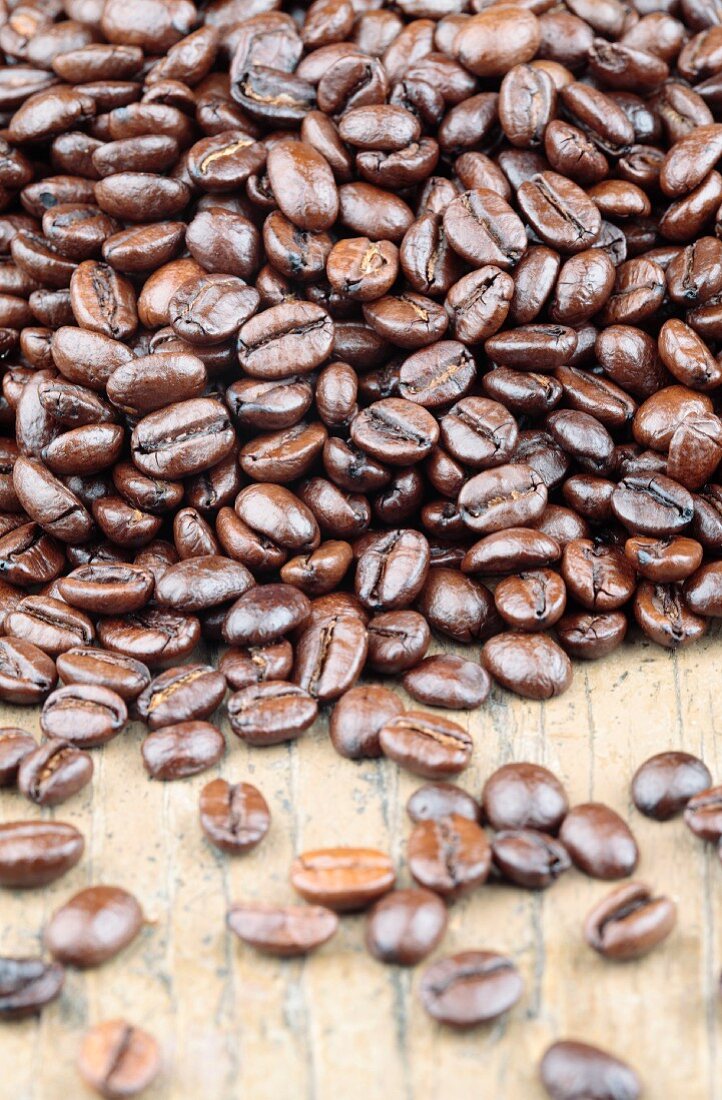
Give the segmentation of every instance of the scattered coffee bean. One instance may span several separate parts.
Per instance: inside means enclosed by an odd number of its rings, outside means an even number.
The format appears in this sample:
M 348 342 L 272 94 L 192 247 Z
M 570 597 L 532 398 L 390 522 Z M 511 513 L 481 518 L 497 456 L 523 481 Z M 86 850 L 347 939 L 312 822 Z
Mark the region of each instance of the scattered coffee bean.
M 297 857 L 292 864 L 290 877 L 293 887 L 309 902 L 322 905 L 339 912 L 351 911 L 364 908 L 389 891 L 395 884 L 395 871 L 390 858 L 384 853 L 373 849 L 340 847 L 310 851 Z
M 632 780 L 632 798 L 637 809 L 646 816 L 662 821 L 681 813 L 693 797 L 708 789 L 712 783 L 712 775 L 702 761 L 690 754 L 677 751 L 669 751 L 655 755 L 644 762 L 637 770 Z
M 19 767 L 24 758 L 36 749 L 37 744 L 32 735 L 21 729 L 14 727 L 1 727 L 0 732 L 0 787 L 15 785 L 17 779 Z
M 642 1094 L 642 1088 L 636 1073 L 625 1063 L 600 1049 L 578 1041 L 564 1040 L 555 1043 L 546 1051 L 541 1061 L 539 1070 L 542 1083 L 551 1100 L 587 1100 L 590 1096 L 602 1100 L 639 1100 Z
M 549 886 L 571 867 L 571 861 L 564 845 L 548 834 L 534 829 L 505 829 L 497 832 L 492 841 L 492 857 L 495 866 L 507 880 L 515 885 L 530 889 L 543 889 Z
M 502 766 L 491 775 L 484 785 L 481 800 L 484 819 L 496 830 L 515 829 L 531 829 L 556 834 L 569 808 L 568 798 L 562 785 L 554 774 L 542 766 L 529 763 L 516 763 Z
M 486 951 L 466 951 L 437 961 L 427 968 L 421 980 L 420 993 L 423 1006 L 432 1017 L 442 1023 L 455 1028 L 465 1029 L 494 1020 L 509 1010 L 519 999 L 523 991 L 523 982 L 513 961 L 504 955 Z
M 120 1019 L 99 1023 L 84 1034 L 77 1062 L 80 1075 L 87 1085 L 107 1100 L 121 1100 L 138 1095 L 153 1083 L 160 1071 L 161 1059 L 157 1042 L 150 1034 Z
M 335 912 L 321 906 L 293 906 L 277 907 L 261 903 L 234 904 L 228 912 L 226 921 L 229 928 L 244 942 L 267 954 L 285 958 L 304 955 L 317 949 L 333 937 L 339 927 L 339 919 Z
M 432 952 L 442 939 L 447 925 L 447 909 L 437 894 L 430 890 L 413 888 L 391 891 L 374 904 L 367 917 L 365 938 L 368 950 L 378 961 L 412 967 Z
M 189 720 L 156 729 L 142 742 L 141 751 L 146 772 L 154 779 L 168 781 L 189 777 L 206 770 L 220 760 L 225 750 L 225 741 L 221 732 L 209 722 Z
M 623 878 L 633 873 L 638 862 L 639 854 L 636 842 L 627 825 L 615 811 L 602 803 L 586 803 L 574 807 L 568 812 L 561 825 L 559 838 L 569 853 L 575 866 L 592 877 L 607 880 Z
M 112 886 L 93 886 L 81 891 L 53 913 L 44 931 L 44 944 L 56 960 L 64 964 L 84 968 L 97 966 L 112 958 L 136 938 L 145 920 L 141 908 L 134 896 L 121 888 Z
M 408 842 L 407 857 L 411 874 L 418 883 L 445 897 L 454 898 L 468 892 L 486 880 L 491 866 L 491 849 L 484 830 L 475 822 L 453 813 L 446 817 L 422 820 L 415 824 Z
M 409 711 L 388 721 L 379 731 L 379 741 L 383 754 L 415 774 L 430 779 L 442 778 L 458 774 L 468 765 L 473 749 L 473 739 L 458 723 L 419 711 Z
M 90 755 L 66 741 L 51 737 L 22 758 L 18 772 L 17 781 L 18 789 L 32 801 L 41 806 L 52 806 L 60 804 L 84 788 L 91 780 L 94 769 L 93 761 Z
M 83 853 L 85 843 L 82 834 L 72 825 L 56 821 L 16 821 L 0 825 L 0 887 L 26 888 L 40 886 L 51 882 L 63 875 L 78 863 Z
M 676 923 L 676 905 L 670 898 L 654 896 L 648 887 L 641 883 L 631 883 L 618 887 L 591 910 L 585 919 L 584 932 L 588 944 L 607 959 L 624 960 L 640 957 L 650 951 L 668 936 Z
M 249 783 L 230 784 L 225 779 L 216 779 L 207 784 L 200 793 L 200 819 L 203 832 L 214 845 L 223 851 L 233 854 L 246 851 L 256 846 L 266 834 L 270 825 L 270 811 L 260 791 Z
M 57 998 L 62 990 L 65 978 L 63 967 L 57 963 L 48 963 L 40 958 L 14 958 L 5 956 L 0 958 L 0 1020 L 16 1020 L 39 1014 L 45 1006 Z

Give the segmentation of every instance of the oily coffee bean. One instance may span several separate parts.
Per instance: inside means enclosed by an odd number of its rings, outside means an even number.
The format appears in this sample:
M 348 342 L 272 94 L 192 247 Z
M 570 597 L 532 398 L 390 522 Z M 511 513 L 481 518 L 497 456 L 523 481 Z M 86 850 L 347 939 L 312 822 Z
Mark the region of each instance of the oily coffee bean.
M 208 717 L 222 701 L 226 690 L 226 683 L 222 674 L 209 665 L 183 665 L 167 670 L 156 677 L 136 699 L 135 706 L 138 714 L 151 730 L 181 722 Z
M 460 1029 L 465 1029 L 489 1022 L 506 1012 L 517 1002 L 523 991 L 523 982 L 512 960 L 498 953 L 485 951 L 466 951 L 437 961 L 426 969 L 421 979 L 420 994 L 423 1006 L 432 1017 L 445 1025 Z
M 671 932 L 676 922 L 676 905 L 671 899 L 654 895 L 648 887 L 641 883 L 631 883 L 618 887 L 593 907 L 584 921 L 584 934 L 589 946 L 608 959 L 625 960 L 643 956 L 664 940 Z
M 315 950 L 331 939 L 338 929 L 339 919 L 333 911 L 322 906 L 273 906 L 268 904 L 247 902 L 233 905 L 227 913 L 226 922 L 230 930 L 244 942 L 264 953 L 283 958 L 301 956 Z
M 241 853 L 254 847 L 265 837 L 270 825 L 270 811 L 262 794 L 256 787 L 247 783 L 230 784 L 225 779 L 215 779 L 201 790 L 199 809 L 201 826 L 208 840 L 222 851 L 234 854 Z
M 712 786 L 712 775 L 702 761 L 690 754 L 677 751 L 668 751 L 653 756 L 640 765 L 633 778 L 631 788 L 634 804 L 641 813 L 656 820 L 667 820 L 683 811 L 690 799 Z
M 21 729 L 14 727 L 0 727 L 0 786 L 15 786 L 19 767 L 25 757 L 32 753 L 37 748 L 37 743 L 32 735 Z
M 62 600 L 41 596 L 27 596 L 6 616 L 5 629 L 13 635 L 37 646 L 52 657 L 78 645 L 89 644 L 94 638 L 95 633 L 91 620 L 81 612 L 74 609 Z
M 39 958 L 16 958 L 4 956 L 0 958 L 0 1020 L 16 1020 L 39 1014 L 45 1006 L 57 998 L 62 990 L 64 983 L 64 969 L 57 963 L 49 963 Z
M 370 953 L 379 961 L 398 965 L 413 966 L 430 954 L 443 938 L 447 922 L 447 910 L 442 900 L 430 890 L 413 888 L 392 891 L 377 901 L 370 911 L 366 923 L 365 942 Z
M 152 727 L 154 731 L 144 740 L 141 749 L 144 765 L 151 778 L 168 781 L 197 774 L 218 762 L 225 750 L 224 737 L 216 727 L 207 722 L 195 720 L 184 720 L 168 726 Z
M 47 699 L 42 710 L 40 720 L 41 728 L 46 736 L 62 739 L 79 748 L 89 748 L 101 746 L 119 733 L 125 725 L 128 717 L 126 704 L 115 692 L 105 687 L 81 683 L 72 684 L 56 689 Z
M 539 1070 L 542 1083 L 551 1100 L 586 1100 L 589 1096 L 601 1100 L 639 1100 L 642 1094 L 642 1087 L 636 1073 L 624 1062 L 596 1047 L 576 1041 L 565 1040 L 554 1043 L 545 1053 L 541 1061 Z
M 84 788 L 91 780 L 94 769 L 92 758 L 88 754 L 65 741 L 55 738 L 50 738 L 41 745 L 23 756 L 17 774 L 18 789 L 32 801 L 41 806 L 52 806 L 60 804 Z
M 414 823 L 427 820 L 438 820 L 453 814 L 478 823 L 480 816 L 480 807 L 473 797 L 461 788 L 449 783 L 427 783 L 415 791 L 410 797 L 406 806 L 407 813 Z
M 573 807 L 568 813 L 561 825 L 559 837 L 569 853 L 574 864 L 581 870 L 592 877 L 608 880 L 629 876 L 635 869 L 639 854 L 635 839 L 624 821 L 610 808 L 604 804 L 591 802 Z
M 448 898 L 455 898 L 471 890 L 486 880 L 491 866 L 491 849 L 484 830 L 475 822 L 452 813 L 448 816 L 416 822 L 408 841 L 407 854 L 409 868 L 413 877 L 420 885 Z
M 57 672 L 65 684 L 83 684 L 107 688 L 113 691 L 127 703 L 135 698 L 150 684 L 150 673 L 146 666 L 130 657 L 96 648 L 75 647 L 60 655 L 57 660 Z
M 234 693 L 228 700 L 228 715 L 231 728 L 237 736 L 250 744 L 260 746 L 272 745 L 298 738 L 315 721 L 318 711 L 318 704 L 315 698 L 301 686 L 280 680 L 262 682 L 248 686 Z
M 300 635 L 297 641 L 294 680 L 314 698 L 323 701 L 336 699 L 352 686 L 359 676 L 365 663 L 368 645 L 365 625 L 357 617 L 337 615 L 309 624 Z
M 160 1072 L 161 1064 L 160 1052 L 156 1040 L 147 1032 L 120 1019 L 95 1024 L 83 1037 L 77 1062 L 80 1075 L 87 1085 L 108 1100 L 121 1100 L 126 1097 L 137 1095 L 150 1086 Z
M 571 861 L 563 844 L 546 833 L 529 828 L 499 830 L 492 840 L 492 856 L 494 865 L 504 878 L 515 885 L 530 889 L 544 889 L 552 884 L 571 867 Z
M 419 711 L 409 711 L 386 722 L 379 732 L 379 741 L 383 754 L 414 773 L 428 779 L 443 778 L 457 774 L 467 767 L 473 750 L 473 740 L 466 730 L 453 721 Z
M 395 871 L 390 857 L 381 851 L 365 848 L 340 847 L 304 852 L 293 861 L 290 873 L 291 885 L 311 904 L 319 904 L 338 912 L 355 911 L 366 907 L 393 888 L 395 881 Z
M 574 612 L 564 615 L 556 625 L 556 632 L 561 646 L 569 656 L 579 659 L 596 659 L 606 656 L 620 646 L 626 635 L 628 625 L 626 616 L 621 612 L 597 613 Z
M 454 709 L 470 710 L 481 705 L 489 694 L 491 683 L 487 673 L 479 664 L 450 654 L 427 657 L 404 674 L 402 681 L 405 689 L 417 702 Z
M 15 637 L 0 637 L 0 697 L 4 702 L 17 703 L 23 705 L 40 702 L 51 692 L 57 681 L 57 673 L 54 661 L 42 650 L 30 642 Z
M 82 834 L 72 825 L 56 821 L 16 821 L 0 825 L 0 887 L 28 888 L 47 884 L 60 877 L 76 865 L 82 856 L 85 844 Z
M 528 763 L 511 763 L 503 766 L 496 770 L 485 783 L 481 800 L 484 819 L 496 830 L 520 829 L 533 829 L 549 833 L 556 834 L 569 808 L 568 798 L 561 783 L 553 773 L 539 765 Z
M 113 886 L 93 886 L 81 891 L 53 913 L 44 931 L 44 944 L 55 959 L 62 963 L 82 968 L 97 966 L 113 957 L 134 940 L 140 931 L 144 922 L 142 910 L 134 896 L 121 888 Z
M 98 627 L 98 636 L 101 643 L 106 649 L 141 662 L 151 667 L 173 664 L 189 655 L 200 639 L 200 624 L 197 618 L 163 609 L 146 609 L 120 618 L 110 617 L 100 620 Z
M 229 611 L 224 624 L 223 633 L 225 641 L 232 645 L 260 645 L 276 641 L 286 634 L 305 624 L 310 613 L 310 602 L 306 596 L 293 586 L 278 584 L 270 584 L 255 587 L 239 597 Z
M 153 593 L 154 581 L 150 572 L 129 564 L 102 563 L 98 562 L 79 567 L 67 576 L 60 579 L 58 586 L 64 600 L 74 608 L 93 613 L 118 615 L 138 610 L 147 603 Z
M 293 662 L 293 650 L 290 642 L 286 640 L 262 646 L 249 647 L 245 649 L 232 647 L 226 650 L 219 662 L 218 667 L 232 690 L 237 691 L 254 684 L 269 680 L 286 680 L 291 673 Z
M 563 693 L 570 686 L 572 675 L 571 664 L 563 650 L 546 634 L 508 632 L 496 635 L 484 644 L 481 657 L 484 666 L 492 678 L 508 689 L 524 697 L 534 699 L 547 699 Z
M 702 839 L 716 842 L 722 834 L 722 788 L 712 786 L 694 795 L 687 801 L 684 811 L 684 821 L 694 834 Z
M 404 712 L 403 702 L 393 691 L 380 685 L 362 684 L 351 688 L 342 695 L 334 707 L 329 723 L 329 734 L 333 746 L 340 755 L 354 760 L 382 756 L 379 740 L 379 733 L 386 723 Z
M 370 619 L 367 625 L 368 643 L 367 663 L 374 671 L 384 674 L 394 674 L 414 666 L 425 654 L 430 642 L 430 632 L 426 619 L 417 612 L 409 610 L 383 612 Z

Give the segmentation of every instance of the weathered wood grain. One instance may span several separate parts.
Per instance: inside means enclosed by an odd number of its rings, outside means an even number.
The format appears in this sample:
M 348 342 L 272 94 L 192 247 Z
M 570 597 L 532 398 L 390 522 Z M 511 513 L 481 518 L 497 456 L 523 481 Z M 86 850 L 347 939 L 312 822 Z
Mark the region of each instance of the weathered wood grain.
M 497 692 L 482 710 L 462 718 L 476 739 L 475 755 L 461 782 L 475 795 L 493 768 L 509 760 L 538 760 L 560 773 L 573 801 L 605 800 L 630 820 L 643 852 L 638 877 L 676 898 L 680 925 L 664 946 L 640 962 L 614 965 L 599 958 L 581 940 L 581 922 L 589 907 L 610 888 L 572 871 L 547 893 L 534 894 L 502 886 L 486 886 L 454 906 L 440 954 L 475 947 L 508 951 L 526 978 L 526 994 L 506 1020 L 462 1036 L 440 1029 L 425 1016 L 416 996 L 421 972 L 381 966 L 363 950 L 363 917 L 345 917 L 338 937 L 309 959 L 281 962 L 259 956 L 225 933 L 224 916 L 229 902 L 240 898 L 295 901 L 286 874 L 293 855 L 304 848 L 344 843 L 376 845 L 393 853 L 402 885 L 410 881 L 402 859 L 409 826 L 403 805 L 419 782 L 387 761 L 354 764 L 338 757 L 328 743 L 326 715 L 296 746 L 250 750 L 230 734 L 220 775 L 257 784 L 272 807 L 273 825 L 263 845 L 243 858 L 214 852 L 201 837 L 197 816 L 198 793 L 210 775 L 166 785 L 147 780 L 138 750 L 143 730 L 136 724 L 95 756 L 93 787 L 47 815 L 76 822 L 87 838 L 86 856 L 68 876 L 43 891 L 1 893 L 2 952 L 35 954 L 48 913 L 76 890 L 95 881 L 124 885 L 141 899 L 150 923 L 133 946 L 106 966 L 86 973 L 69 970 L 65 993 L 39 1020 L 0 1027 L 0 1098 L 48 1100 L 85 1096 L 73 1064 L 83 1029 L 92 1022 L 121 1014 L 156 1034 L 164 1050 L 165 1072 L 147 1100 L 542 1100 L 535 1064 L 548 1043 L 561 1035 L 588 1039 L 630 1059 L 645 1080 L 647 1100 L 721 1100 L 722 1068 L 718 989 L 722 919 L 722 869 L 714 849 L 695 840 L 679 820 L 659 825 L 640 816 L 629 802 L 629 780 L 637 765 L 654 752 L 676 747 L 701 754 L 716 777 L 722 779 L 718 734 L 722 731 L 719 673 L 722 644 L 717 635 L 676 656 L 637 641 L 602 663 L 577 666 L 573 688 L 560 699 L 537 705 Z M 17 793 L 0 792 L 0 821 L 38 815 Z M 0 721 L 37 730 L 37 714 L 7 706 Z

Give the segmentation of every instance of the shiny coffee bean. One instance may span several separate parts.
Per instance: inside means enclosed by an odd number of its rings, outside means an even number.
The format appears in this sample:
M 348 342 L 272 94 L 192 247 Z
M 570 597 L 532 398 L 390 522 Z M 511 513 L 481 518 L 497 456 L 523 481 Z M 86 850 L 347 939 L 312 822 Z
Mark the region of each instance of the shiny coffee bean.
M 492 841 L 492 856 L 494 865 L 504 878 L 515 885 L 530 889 L 544 889 L 551 885 L 566 871 L 571 867 L 571 861 L 564 845 L 548 834 L 529 828 L 507 829 L 497 832 Z
M 643 814 L 656 820 L 667 820 L 683 811 L 690 799 L 712 786 L 712 776 L 705 764 L 692 754 L 676 751 L 669 751 L 654 755 L 639 766 L 632 780 L 631 791 L 635 806 Z
M 619 887 L 595 905 L 586 917 L 584 924 L 585 939 L 590 946 L 605 958 L 616 960 L 625 960 L 642 957 L 668 937 L 676 922 L 676 905 L 670 898 L 654 895 L 648 887 L 641 883 L 630 883 Z
M 232 854 L 242 853 L 256 846 L 266 834 L 270 825 L 270 811 L 260 791 L 249 783 L 231 784 L 224 779 L 215 779 L 201 790 L 199 811 L 201 826 L 205 835 L 214 846 L 225 852 Z
M 393 888 L 395 881 L 395 872 L 390 858 L 383 852 L 365 848 L 339 847 L 305 852 L 294 860 L 290 873 L 291 884 L 310 903 L 323 905 L 337 912 L 355 911 L 366 907 Z
M 55 738 L 50 738 L 41 745 L 23 756 L 17 774 L 18 789 L 32 801 L 41 806 L 53 806 L 62 803 L 84 788 L 91 780 L 94 769 L 92 758 L 88 754 L 65 741 Z
M 556 834 L 569 808 L 566 792 L 557 777 L 547 769 L 539 765 L 528 763 L 511 763 L 503 766 L 496 770 L 485 783 L 482 794 L 482 809 L 484 817 L 496 830 L 513 829 L 533 829 Z
M 471 890 L 486 880 L 491 866 L 491 849 L 484 830 L 475 822 L 452 813 L 445 817 L 423 820 L 415 824 L 408 841 L 407 856 L 410 871 L 416 882 L 444 897 L 455 898 Z
M 46 736 L 62 739 L 79 748 L 89 748 L 101 746 L 120 733 L 127 721 L 128 716 L 125 702 L 113 691 L 104 687 L 80 683 L 58 688 L 47 699 L 43 707 L 40 718 L 41 727 Z
M 458 774 L 468 765 L 473 749 L 473 741 L 470 735 L 455 722 L 418 711 L 410 711 L 388 721 L 379 731 L 379 741 L 383 754 L 414 773 L 428 779 L 439 779 Z
M 420 987 L 420 996 L 425 1009 L 437 1021 L 453 1028 L 465 1029 L 489 1022 L 504 1014 L 517 1002 L 523 991 L 523 982 L 512 960 L 500 954 L 486 951 L 467 951 L 436 961 L 424 971 Z
M 447 910 L 442 900 L 432 891 L 424 889 L 405 889 L 391 891 L 374 904 L 367 918 L 365 940 L 369 952 L 379 961 L 399 965 L 414 966 L 433 951 L 443 937 L 447 922 Z
M 636 867 L 639 855 L 636 842 L 628 827 L 618 814 L 606 805 L 591 802 L 573 807 L 562 822 L 559 837 L 569 853 L 573 862 L 580 870 L 594 878 L 609 880 L 619 879 L 632 874 Z
M 83 853 L 85 843 L 82 834 L 72 825 L 56 821 L 16 821 L 0 825 L 0 887 L 27 888 L 48 884 L 63 875 L 78 863 Z
M 53 913 L 44 931 L 44 944 L 55 959 L 62 963 L 82 968 L 97 966 L 115 956 L 136 938 L 144 922 L 142 910 L 134 896 L 119 886 L 92 886 L 81 891 Z
M 64 983 L 64 969 L 59 964 L 46 962 L 40 958 L 16 958 L 5 956 L 0 958 L 0 1020 L 16 1020 L 39 1014 L 45 1006 L 55 1000 L 61 993 Z
M 573 1040 L 564 1040 L 555 1043 L 547 1049 L 541 1061 L 539 1070 L 542 1083 L 551 1100 L 583 1100 L 594 1095 L 601 1100 L 638 1100 L 642 1095 L 642 1086 L 634 1070 L 621 1060 L 594 1046 Z
M 159 727 L 151 727 L 154 731 L 143 741 L 141 752 L 146 770 L 153 779 L 169 781 L 188 777 L 204 771 L 219 761 L 225 750 L 224 737 L 216 727 L 207 722 L 190 719 Z
M 157 1042 L 149 1033 L 120 1019 L 95 1024 L 83 1037 L 77 1062 L 79 1073 L 85 1083 L 100 1095 L 111 1100 L 137 1095 L 150 1086 L 161 1070 L 161 1057 Z
M 233 905 L 227 913 L 226 922 L 230 930 L 245 943 L 266 954 L 283 958 L 301 956 L 315 950 L 331 939 L 338 929 L 339 919 L 333 911 L 322 906 L 273 906 L 268 904 L 247 902 Z

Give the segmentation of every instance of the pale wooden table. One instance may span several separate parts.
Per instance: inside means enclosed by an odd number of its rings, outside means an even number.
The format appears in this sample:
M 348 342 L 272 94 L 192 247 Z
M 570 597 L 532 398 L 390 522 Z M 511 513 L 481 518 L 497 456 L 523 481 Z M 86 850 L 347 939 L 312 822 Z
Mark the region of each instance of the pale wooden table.
M 152 1031 L 164 1047 L 165 1071 L 149 1100 L 542 1100 L 535 1064 L 548 1043 L 562 1035 L 588 1039 L 630 1059 L 645 1080 L 647 1100 L 718 1100 L 722 1095 L 719 979 L 722 916 L 722 869 L 714 849 L 694 839 L 679 820 L 659 825 L 640 816 L 629 802 L 629 781 L 636 766 L 654 752 L 677 747 L 702 755 L 716 778 L 722 780 L 717 738 L 722 717 L 718 686 L 722 642 L 716 634 L 677 656 L 637 641 L 604 662 L 576 666 L 574 685 L 564 697 L 544 704 L 523 702 L 497 690 L 482 711 L 459 718 L 475 734 L 476 753 L 461 783 L 476 795 L 493 767 L 511 760 L 539 761 L 561 774 L 572 801 L 605 800 L 631 822 L 643 852 L 638 876 L 678 900 L 679 926 L 664 946 L 638 963 L 614 964 L 599 959 L 581 940 L 581 920 L 590 906 L 611 888 L 571 871 L 546 894 L 488 885 L 454 906 L 440 954 L 473 947 L 510 952 L 526 980 L 525 995 L 504 1021 L 460 1036 L 440 1029 L 423 1013 L 416 994 L 421 972 L 381 966 L 363 950 L 363 917 L 344 918 L 338 936 L 308 960 L 282 962 L 257 955 L 226 933 L 224 919 L 228 903 L 239 898 L 296 901 L 286 878 L 292 857 L 302 849 L 335 844 L 374 845 L 391 852 L 399 868 L 399 883 L 409 883 L 402 856 L 409 826 L 404 803 L 420 781 L 386 761 L 357 764 L 339 758 L 328 743 L 326 715 L 296 746 L 249 750 L 231 734 L 219 774 L 259 785 L 273 810 L 272 828 L 262 845 L 246 857 L 225 857 L 204 843 L 197 820 L 198 791 L 216 771 L 171 785 L 148 781 L 138 750 L 143 730 L 135 725 L 96 755 L 93 787 L 47 816 L 73 821 L 87 836 L 86 856 L 71 873 L 46 890 L 0 894 L 2 952 L 34 954 L 44 922 L 56 906 L 84 885 L 106 882 L 131 888 L 154 923 L 116 960 L 90 972 L 69 971 L 63 996 L 36 1021 L 0 1027 L 0 1097 L 15 1100 L 80 1100 L 89 1095 L 75 1076 L 74 1061 L 82 1031 L 92 1022 L 120 1015 Z M 1 792 L 0 820 L 36 816 L 38 812 L 15 793 Z M 6 707 L 1 722 L 37 729 L 37 713 Z

